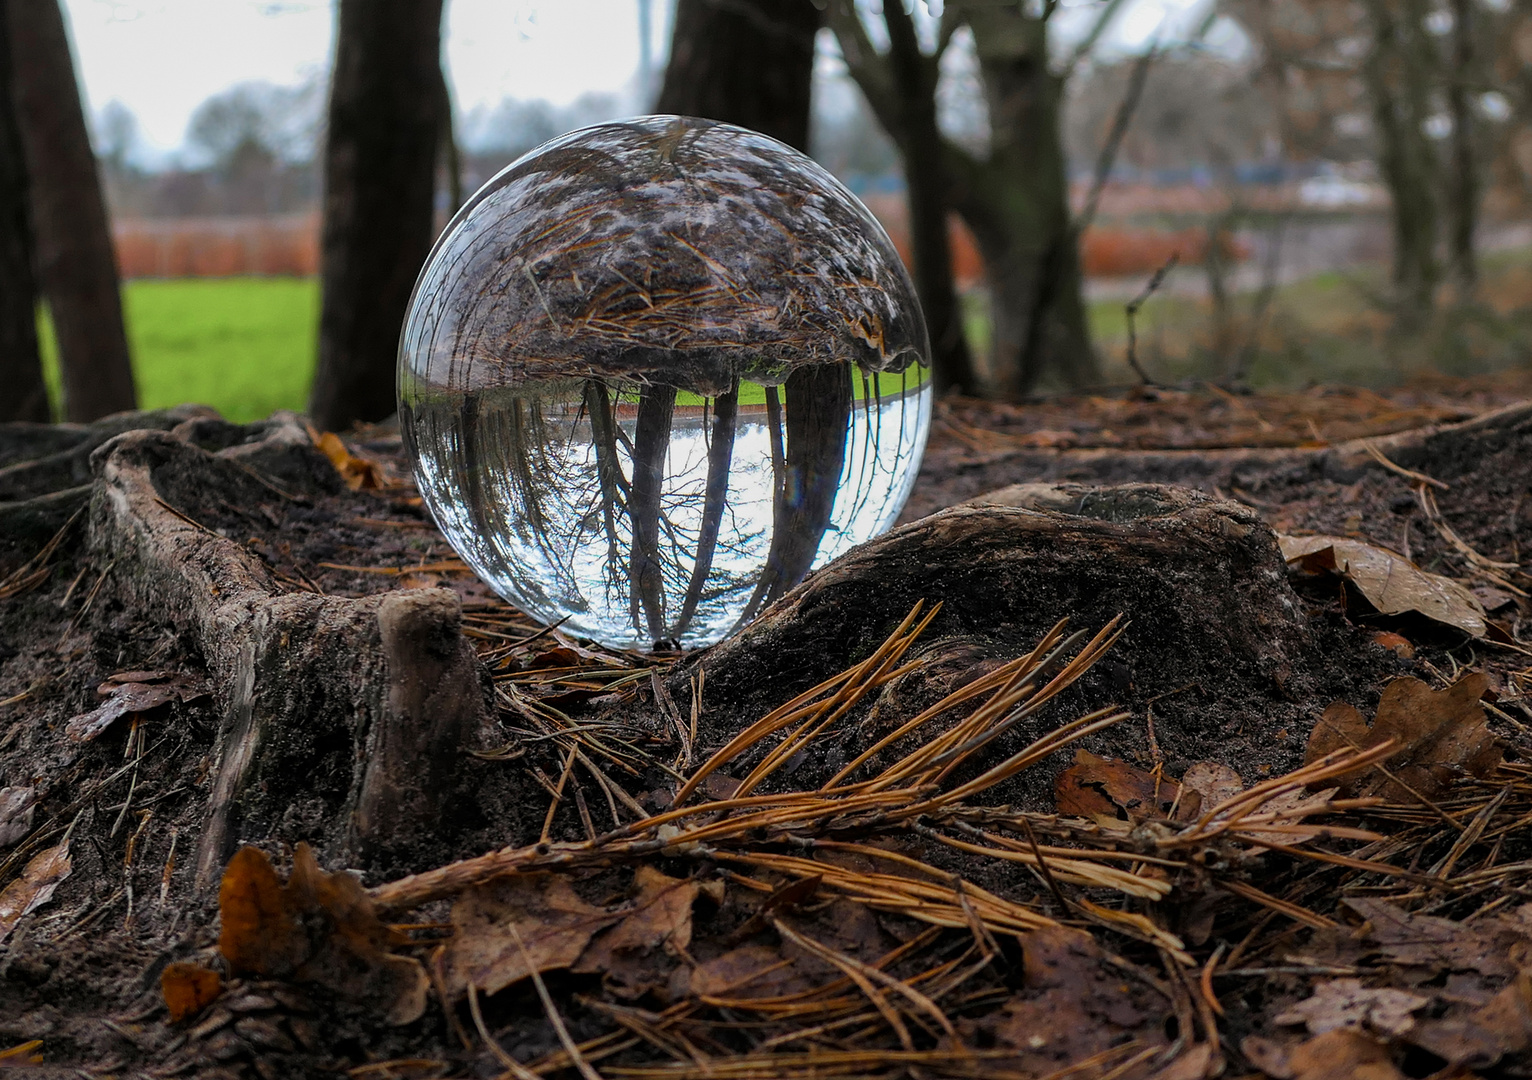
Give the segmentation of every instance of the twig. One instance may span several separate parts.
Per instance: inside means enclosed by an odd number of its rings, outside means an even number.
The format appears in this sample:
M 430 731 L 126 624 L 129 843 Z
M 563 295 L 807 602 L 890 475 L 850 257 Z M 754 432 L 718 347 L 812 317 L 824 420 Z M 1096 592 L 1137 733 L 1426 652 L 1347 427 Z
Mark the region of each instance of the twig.
M 1159 288 L 1169 273 L 1179 263 L 1180 253 L 1177 249 L 1150 279 L 1143 290 L 1126 305 L 1125 310 L 1128 334 L 1127 361 L 1145 386 L 1158 386 L 1140 365 L 1136 351 L 1137 340 L 1135 319 L 1140 308 Z

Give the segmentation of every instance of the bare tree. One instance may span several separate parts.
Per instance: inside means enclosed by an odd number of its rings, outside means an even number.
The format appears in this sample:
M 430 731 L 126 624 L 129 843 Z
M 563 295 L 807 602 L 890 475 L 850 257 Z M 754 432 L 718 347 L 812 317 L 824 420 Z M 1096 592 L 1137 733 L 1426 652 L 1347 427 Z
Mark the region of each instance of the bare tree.
M 948 224 L 950 179 L 944 158 L 942 137 L 937 120 L 936 94 L 942 48 L 929 55 L 921 50 L 913 19 L 898 2 L 883 5 L 883 18 L 889 40 L 886 73 L 893 89 L 883 94 L 889 111 L 883 122 L 899 147 L 904 164 L 916 285 L 931 341 L 937 390 L 959 388 L 975 394 L 981 388 L 964 332 L 953 276 Z M 838 31 L 854 32 L 847 21 L 857 18 L 848 1 L 831 17 Z M 946 24 L 948 34 L 956 23 Z
M 136 400 L 112 242 L 95 158 L 92 152 L 62 12 L 55 0 L 21 0 L 7 4 L 17 116 L 28 177 L 41 289 L 52 313 L 63 376 L 64 413 L 70 421 L 86 421 L 134 407 Z
M 992 374 L 1001 393 L 1013 395 L 1029 392 L 1045 374 L 1053 373 L 1070 385 L 1085 385 L 1097 379 L 1099 370 L 1086 325 L 1076 233 L 1071 222 L 1059 121 L 1062 76 L 1051 68 L 1048 47 L 1048 24 L 1055 5 L 1047 2 L 1038 12 L 1023 4 L 952 0 L 945 7 L 935 50 L 918 62 L 926 76 L 912 81 L 898 70 L 904 46 L 893 45 L 899 11 L 892 14 L 889 53 L 879 53 L 850 0 L 837 0 L 830 12 L 849 69 L 885 127 L 901 144 L 908 174 L 918 175 L 934 156 L 947 204 L 960 214 L 973 233 L 987 268 L 992 301 Z M 991 138 L 988 154 L 980 156 L 939 135 L 933 152 L 917 145 L 913 132 L 928 140 L 927 106 L 919 99 L 935 90 L 931 72 L 962 23 L 972 30 L 990 120 Z M 939 278 L 939 268 L 926 275 L 928 281 Z
M 1418 326 L 1433 310 L 1440 271 L 1436 252 L 1439 213 L 1438 162 L 1426 128 L 1436 67 L 1434 51 L 1425 24 L 1428 8 L 1426 0 L 1366 0 L 1374 44 L 1364 66 L 1379 143 L 1379 165 L 1392 194 L 1394 245 L 1394 277 L 1397 315 L 1402 329 Z
M 34 257 L 28 206 L 28 185 L 13 101 L 9 33 L 5 8 L 15 0 L 0 0 L 0 384 L 6 388 L 0 399 L 0 421 L 49 421 L 49 405 L 39 356 L 36 323 L 37 290 L 32 266 Z
M 1477 35 L 1477 14 L 1474 0 L 1451 0 L 1453 22 L 1446 82 L 1446 102 L 1452 124 L 1447 202 L 1449 267 L 1461 301 L 1471 296 L 1479 278 L 1475 238 L 1483 184 L 1476 140 L 1477 128 L 1473 89 L 1478 80 Z
M 431 244 L 435 173 L 443 114 L 439 52 L 442 0 L 341 0 L 325 150 L 319 360 L 309 408 L 317 423 L 333 430 L 389 416 L 396 408 L 394 371 L 398 339 L 411 291 Z

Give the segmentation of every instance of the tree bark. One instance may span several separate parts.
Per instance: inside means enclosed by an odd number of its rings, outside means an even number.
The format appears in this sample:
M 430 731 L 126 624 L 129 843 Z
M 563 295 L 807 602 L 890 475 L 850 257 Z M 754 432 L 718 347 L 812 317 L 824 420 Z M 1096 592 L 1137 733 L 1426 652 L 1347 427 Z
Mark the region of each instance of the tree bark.
M 961 8 L 974 34 L 992 129 L 991 153 L 982 174 L 960 179 L 956 206 L 973 231 L 991 274 L 995 369 L 1003 392 L 1014 395 L 1029 393 L 1048 372 L 1077 387 L 1094 382 L 1100 374 L 1086 326 L 1077 240 L 1071 224 L 1063 149 L 1057 122 L 1063 82 L 1050 70 L 1046 19 L 1026 16 L 1017 8 L 976 7 Z
M 326 146 L 319 361 L 309 407 L 317 423 L 330 430 L 382 419 L 396 411 L 395 366 L 399 335 L 413 286 L 431 245 L 435 172 L 442 118 L 442 78 L 439 59 L 442 0 L 343 0 L 340 7 Z
M 990 153 L 981 159 L 943 138 L 938 143 L 946 200 L 970 226 L 985 262 L 992 299 L 991 390 L 1010 397 L 1030 391 L 1045 374 L 1053 373 L 1070 386 L 1089 385 L 1099 374 L 1085 320 L 1077 239 L 1071 222 L 1058 117 L 1062 79 L 1049 68 L 1046 19 L 1025 15 L 1018 6 L 997 7 L 953 2 L 945 10 L 943 39 L 960 20 L 974 31 L 992 131 Z M 910 90 L 898 75 L 892 58 L 877 53 L 851 5 L 833 7 L 835 28 L 850 70 L 882 124 L 898 139 Z
M 40 359 L 36 329 L 37 290 L 33 266 L 34 255 L 29 211 L 28 184 L 15 108 L 8 17 L 9 0 L 0 0 L 0 384 L 8 388 L 0 400 L 0 422 L 21 420 L 46 423 L 51 417 Z
M 975 393 L 980 385 L 964 331 L 952 270 L 947 197 L 949 183 L 943 163 L 942 140 L 937 122 L 935 94 L 939 77 L 940 54 L 926 56 L 920 49 L 913 21 L 899 4 L 885 4 L 883 13 L 890 40 L 889 61 L 895 87 L 901 89 L 896 101 L 898 120 L 891 130 L 903 158 L 917 290 L 931 340 L 934 378 L 938 394 L 953 388 Z
M 810 0 L 679 0 L 675 13 L 670 58 L 655 108 L 657 112 L 700 117 L 735 124 L 761 132 L 801 150 L 807 151 L 815 35 L 820 25 L 820 14 Z
M 1438 215 L 1437 166 L 1434 151 L 1422 127 L 1429 116 L 1432 57 L 1424 23 L 1426 12 L 1423 0 L 1368 0 L 1374 40 L 1365 68 L 1380 145 L 1379 164 L 1392 197 L 1392 214 L 1397 322 L 1404 331 L 1419 326 L 1433 309 L 1440 273 L 1436 253 Z
M 62 14 L 55 0 L 27 0 L 7 4 L 19 128 L 30 182 L 40 284 L 52 314 L 62 369 L 65 418 L 84 422 L 135 407 L 135 394 L 113 247 L 95 159 L 92 150 Z
M 1470 0 L 1453 0 L 1452 58 L 1446 96 L 1453 127 L 1451 141 L 1452 164 L 1450 186 L 1448 245 L 1451 275 L 1457 287 L 1459 302 L 1470 298 L 1477 283 L 1478 271 L 1475 239 L 1481 190 L 1480 169 L 1475 143 L 1476 129 L 1473 105 L 1472 84 L 1476 65 L 1475 46 L 1475 4 Z

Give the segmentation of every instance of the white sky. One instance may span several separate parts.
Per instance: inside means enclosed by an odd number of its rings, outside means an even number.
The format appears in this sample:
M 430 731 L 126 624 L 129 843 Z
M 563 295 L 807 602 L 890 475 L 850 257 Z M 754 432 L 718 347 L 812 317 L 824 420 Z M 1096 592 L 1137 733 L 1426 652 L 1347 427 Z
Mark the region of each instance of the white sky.
M 93 115 L 115 98 L 139 119 L 143 157 L 160 160 L 181 146 L 191 112 L 206 98 L 239 82 L 259 79 L 282 85 L 296 84 L 329 66 L 334 16 L 330 0 L 65 0 L 88 109 Z M 461 114 L 508 97 L 565 104 L 587 92 L 621 92 L 633 85 L 639 62 L 638 0 L 448 0 L 444 28 L 447 65 Z M 1132 47 L 1153 33 L 1165 12 L 1178 13 L 1197 0 L 1134 0 L 1119 18 L 1114 36 L 1119 47 Z M 668 43 L 669 0 L 654 0 L 653 50 L 662 57 Z

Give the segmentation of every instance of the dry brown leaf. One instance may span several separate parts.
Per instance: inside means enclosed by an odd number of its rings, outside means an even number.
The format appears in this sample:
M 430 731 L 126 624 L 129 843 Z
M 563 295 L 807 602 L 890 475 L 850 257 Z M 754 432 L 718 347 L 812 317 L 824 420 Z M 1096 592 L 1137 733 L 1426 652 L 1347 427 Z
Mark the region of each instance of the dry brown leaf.
M 1525 939 L 1526 930 L 1521 924 L 1490 918 L 1465 924 L 1441 917 L 1410 913 L 1381 899 L 1370 897 L 1347 897 L 1343 903 L 1366 920 L 1364 936 L 1388 962 L 1399 967 L 1420 969 L 1421 981 L 1449 971 L 1475 972 L 1491 978 L 1514 975 L 1517 969 L 1511 958 L 1512 946 Z
M 808 984 L 776 948 L 762 945 L 748 945 L 734 949 L 697 966 L 691 973 L 690 993 L 706 1000 L 744 1000 L 778 996 L 806 988 Z
M 1181 785 L 1167 777 L 1155 775 L 1121 761 L 1100 757 L 1080 749 L 1075 756 L 1075 762 L 1055 779 L 1055 793 L 1058 810 L 1061 814 L 1084 817 L 1100 816 L 1136 820 L 1151 817 L 1166 817 L 1175 809 L 1177 819 L 1185 820 L 1195 815 L 1200 806 L 1200 796 L 1182 795 Z
M 352 454 L 338 436 L 331 432 L 316 433 L 311 427 L 310 435 L 316 445 L 327 457 L 350 489 L 355 490 L 377 490 L 385 484 L 381 467 L 375 462 Z
M 579 897 L 564 877 L 544 872 L 507 875 L 465 892 L 453 906 L 451 918 L 455 931 L 443 957 L 446 991 L 455 997 L 465 994 L 470 984 L 490 995 L 532 974 L 572 966 L 597 932 L 618 921 L 623 914 L 592 905 Z
M 1070 928 L 1052 926 L 1022 935 L 1024 992 L 1010 999 L 999 1011 L 979 1020 L 959 1022 L 964 1033 L 1016 1054 L 995 1067 L 1028 1075 L 1050 1075 L 1135 1037 L 1148 1046 L 1166 1041 L 1161 1017 L 1135 994 L 1134 987 L 1109 967 L 1101 949 L 1089 933 Z
M 162 994 L 172 1023 L 178 1023 L 199 1013 L 221 994 L 222 984 L 219 973 L 195 963 L 180 962 L 167 965 L 161 975 Z
M 684 951 L 690 943 L 692 930 L 692 906 L 700 891 L 695 881 L 672 878 L 648 866 L 639 866 L 635 878 L 636 893 L 631 909 L 619 912 L 622 921 L 600 933 L 583 952 L 574 968 L 578 972 L 597 972 L 606 970 L 624 954 L 643 953 L 662 948 Z
M 220 949 L 234 974 L 243 972 L 315 983 L 349 1000 L 377 1005 L 390 1025 L 410 1023 L 424 1013 L 429 980 L 419 960 L 387 953 L 387 947 L 403 941 L 378 918 L 366 891 L 352 874 L 323 872 L 308 845 L 300 842 L 295 850 L 293 871 L 287 883 L 281 883 L 265 854 L 255 847 L 243 847 L 228 863 L 220 888 Z
M 1400 1037 L 1416 1026 L 1413 1014 L 1430 1004 L 1430 999 L 1399 989 L 1363 987 L 1360 979 L 1343 978 L 1319 982 L 1313 995 L 1275 1017 L 1275 1022 L 1284 1025 L 1304 1025 L 1314 1036 L 1345 1028 L 1368 1030 L 1383 1036 Z
M 1289 1080 L 1404 1080 L 1404 1076 L 1393 1064 L 1387 1047 L 1372 1038 L 1351 1029 L 1337 1029 L 1317 1036 L 1287 1052 L 1284 1072 L 1272 1072 Z
M 0 848 L 13 846 L 31 833 L 35 811 L 35 787 L 23 786 L 0 788 Z
M 97 689 L 108 700 L 94 710 L 74 717 L 66 725 L 66 733 L 71 740 L 78 742 L 92 741 L 110 728 L 112 724 L 126 715 L 144 713 L 174 700 L 189 701 L 207 695 L 208 691 L 204 683 L 190 676 L 158 672 L 130 672 L 111 677 Z
M 1182 786 L 1200 796 L 1202 810 L 1207 811 L 1245 790 L 1243 780 L 1235 770 L 1225 765 L 1206 761 L 1194 763 L 1186 769 L 1180 782 Z
M 25 915 L 50 900 L 59 884 L 69 876 L 73 866 L 67 841 L 42 851 L 31 858 L 19 877 L 8 884 L 0 894 L 0 942 L 4 942 Z
M 1435 691 L 1421 681 L 1406 677 L 1393 680 L 1383 691 L 1374 721 L 1369 728 L 1361 712 L 1339 701 L 1328 707 L 1310 736 L 1305 756 L 1306 764 L 1336 750 L 1372 747 L 1392 738 L 1398 748 L 1383 764 L 1399 783 L 1376 771 L 1350 778 L 1341 788 L 1346 795 L 1382 795 L 1393 800 L 1412 801 L 1416 798 L 1406 787 L 1430 799 L 1440 794 L 1457 777 L 1465 773 L 1483 779 L 1502 759 L 1479 702 L 1488 686 L 1487 674 L 1470 672 L 1445 690 Z
M 284 977 L 290 975 L 299 961 L 303 947 L 296 918 L 287 901 L 285 889 L 264 851 L 247 845 L 238 850 L 227 865 L 221 881 L 219 898 L 220 924 L 219 950 L 229 965 L 231 973 Z
M 1532 1046 L 1532 975 L 1521 971 L 1514 981 L 1483 1006 L 1465 1015 L 1424 1021 L 1408 1040 L 1445 1060 L 1450 1066 L 1491 1067 L 1507 1054 L 1522 1054 Z
M 1414 563 L 1390 551 L 1357 540 L 1332 536 L 1277 536 L 1284 559 L 1311 573 L 1333 571 L 1348 579 L 1377 611 L 1388 616 L 1414 612 L 1477 637 L 1483 637 L 1487 629 L 1484 607 L 1466 586 L 1447 578 L 1421 570 Z

